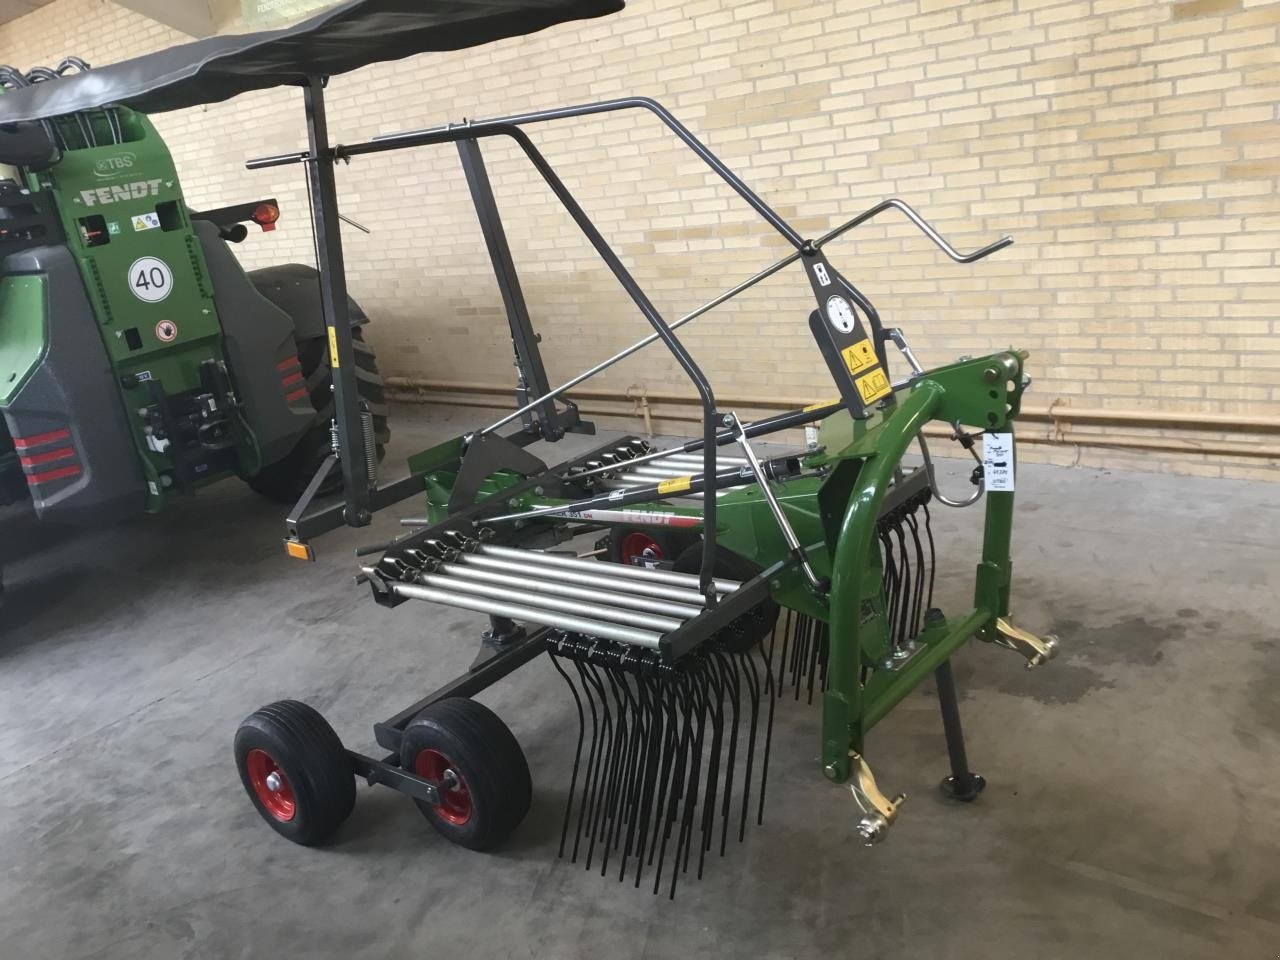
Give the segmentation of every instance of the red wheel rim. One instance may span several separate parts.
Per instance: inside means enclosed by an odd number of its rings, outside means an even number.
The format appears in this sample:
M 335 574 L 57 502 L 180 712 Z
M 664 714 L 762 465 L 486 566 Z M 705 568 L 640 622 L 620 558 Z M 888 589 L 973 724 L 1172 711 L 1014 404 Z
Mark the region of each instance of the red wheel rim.
M 421 751 L 417 756 L 414 767 L 415 773 L 424 778 L 440 783 L 440 801 L 434 808 L 437 814 L 448 823 L 459 826 L 469 822 L 473 813 L 473 801 L 467 783 L 455 765 L 441 752 L 429 748 Z
M 249 751 L 245 759 L 245 768 L 255 795 L 262 806 L 273 818 L 281 822 L 289 822 L 295 817 L 296 803 L 291 784 L 278 763 L 266 751 L 256 748 Z
M 661 546 L 645 532 L 633 531 L 626 534 L 622 539 L 620 549 L 621 558 L 623 563 L 630 565 L 636 564 L 636 558 L 641 558 L 641 563 L 658 562 L 663 561 L 665 557 Z

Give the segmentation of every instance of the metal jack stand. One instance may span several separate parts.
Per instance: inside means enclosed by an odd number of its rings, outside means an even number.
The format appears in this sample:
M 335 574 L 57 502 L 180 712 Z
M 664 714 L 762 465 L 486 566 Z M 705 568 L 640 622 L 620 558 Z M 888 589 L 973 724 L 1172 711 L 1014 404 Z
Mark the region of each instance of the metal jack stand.
M 941 782 L 940 788 L 944 795 L 950 799 L 963 802 L 970 802 L 977 798 L 986 786 L 986 780 L 980 775 L 969 769 L 951 664 L 949 658 L 936 669 L 935 678 L 951 770 L 951 774 Z

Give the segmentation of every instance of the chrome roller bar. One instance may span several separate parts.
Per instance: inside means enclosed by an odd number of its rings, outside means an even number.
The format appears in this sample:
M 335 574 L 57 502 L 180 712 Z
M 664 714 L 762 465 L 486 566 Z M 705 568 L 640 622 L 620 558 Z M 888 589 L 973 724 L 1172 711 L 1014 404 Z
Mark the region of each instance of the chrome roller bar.
M 604 596 L 601 590 L 543 578 L 531 579 L 457 563 L 445 563 L 436 571 L 452 580 L 464 580 L 520 589 L 534 588 L 549 595 L 592 601 L 602 601 Z M 629 592 L 614 592 L 607 594 L 608 606 L 629 608 L 683 620 L 693 619 L 703 611 L 700 606 L 647 597 Z
M 421 585 L 448 591 L 457 591 L 498 601 L 522 604 L 541 609 L 666 633 L 674 630 L 682 625 L 682 620 L 629 610 L 618 609 L 610 605 L 611 595 L 604 593 L 597 594 L 596 602 L 559 598 L 527 590 L 495 585 L 442 574 L 420 573 L 415 579 Z
M 606 590 L 619 590 L 690 605 L 704 606 L 705 599 L 698 590 L 642 581 L 634 579 L 620 582 L 620 578 L 608 575 L 600 575 L 571 570 L 548 567 L 495 557 L 475 554 L 464 554 L 459 561 L 466 565 L 526 577 L 538 577 L 597 587 Z M 610 566 L 611 564 L 592 561 L 599 566 Z
M 511 560 L 521 560 L 571 572 L 596 573 L 632 581 L 645 581 L 697 590 L 699 583 L 698 575 L 650 569 L 635 566 L 558 556 L 533 550 L 524 550 L 492 544 L 482 544 L 478 550 L 480 555 Z M 731 593 L 741 586 L 741 582 L 725 579 L 714 579 L 714 585 L 718 593 Z
M 607 622 L 580 617 L 543 608 L 474 596 L 413 584 L 389 582 L 387 588 L 397 596 L 427 601 L 501 617 L 565 629 L 589 636 L 637 645 L 656 650 L 660 645 L 661 634 L 654 632 Z M 365 568 L 366 574 L 377 574 L 375 568 Z

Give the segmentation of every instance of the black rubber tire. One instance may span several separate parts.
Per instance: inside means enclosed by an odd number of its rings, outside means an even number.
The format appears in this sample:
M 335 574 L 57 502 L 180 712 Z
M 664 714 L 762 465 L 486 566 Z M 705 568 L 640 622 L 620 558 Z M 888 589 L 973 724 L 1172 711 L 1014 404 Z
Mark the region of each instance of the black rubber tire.
M 300 701 L 284 700 L 264 706 L 246 718 L 237 730 L 234 741 L 235 761 L 245 790 L 260 815 L 276 832 L 298 844 L 312 846 L 325 843 L 352 812 L 357 791 L 350 761 L 337 734 L 315 709 Z M 292 793 L 295 809 L 291 820 L 280 819 L 266 808 L 251 780 L 248 759 L 250 751 L 264 751 L 279 766 Z
M 700 543 L 700 533 L 677 530 L 671 530 L 650 526 L 624 526 L 612 528 L 609 533 L 606 556 L 611 562 L 629 564 L 630 560 L 624 554 L 623 545 L 628 535 L 635 533 L 643 534 L 654 542 L 662 553 L 659 559 L 668 563 L 674 562 L 690 545 Z
M 275 501 L 292 505 L 296 502 L 330 451 L 330 422 L 335 414 L 331 388 L 331 369 L 326 337 L 316 337 L 298 342 L 298 354 L 312 404 L 317 411 L 313 423 L 291 452 L 279 461 L 265 466 L 255 476 L 244 478 L 255 492 Z M 354 327 L 352 333 L 355 353 L 358 393 L 372 413 L 379 462 L 383 458 L 390 436 L 383 379 L 379 374 L 374 350 L 364 341 L 361 327 Z M 341 475 L 335 471 L 320 492 L 334 493 L 341 485 Z
M 532 783 L 526 759 L 514 735 L 498 716 L 478 702 L 463 698 L 449 698 L 432 704 L 419 713 L 404 731 L 401 747 L 401 768 L 415 773 L 420 753 L 429 749 L 445 756 L 470 796 L 470 817 L 463 823 L 451 822 L 433 805 L 415 799 L 421 811 L 436 830 L 453 843 L 474 850 L 490 850 L 504 841 L 524 819 L 532 801 Z
M 745 653 L 755 648 L 763 639 L 771 634 L 779 614 L 779 605 L 770 596 L 720 631 L 718 638 L 726 651 L 733 653 Z M 744 582 L 757 576 L 763 569 L 756 563 L 717 544 L 713 573 L 715 577 Z M 703 544 L 700 539 L 680 553 L 674 565 L 674 571 L 698 575 L 701 569 Z

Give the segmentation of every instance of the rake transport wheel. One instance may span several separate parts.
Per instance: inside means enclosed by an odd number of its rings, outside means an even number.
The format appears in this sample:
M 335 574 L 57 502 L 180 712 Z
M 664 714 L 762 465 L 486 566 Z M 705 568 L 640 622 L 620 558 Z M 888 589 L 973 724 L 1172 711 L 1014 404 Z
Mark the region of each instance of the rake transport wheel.
M 234 738 L 234 756 L 241 780 L 252 803 L 266 822 L 280 834 L 301 845 L 318 845 L 327 841 L 353 810 L 356 790 L 350 761 L 336 733 L 317 711 L 302 702 L 287 700 L 265 705 L 244 720 Z
M 531 780 L 526 758 L 511 731 L 490 709 L 475 701 L 463 698 L 449 698 L 435 702 L 421 711 L 404 731 L 401 744 L 401 767 L 406 770 L 441 784 L 439 805 L 415 800 L 427 820 L 449 841 L 473 850 L 490 850 L 507 838 L 527 814 L 532 798 Z
M 719 638 L 729 653 L 747 653 L 772 633 L 779 614 L 779 605 L 770 596 L 720 631 Z M 752 561 L 717 545 L 713 573 L 715 577 L 745 582 L 754 578 L 763 569 Z M 675 561 L 674 571 L 697 575 L 701 570 L 703 544 L 700 538 L 682 551 Z
M 611 529 L 608 539 L 607 558 L 612 562 L 650 567 L 665 562 L 672 562 L 691 544 L 700 543 L 699 535 L 653 527 L 629 527 L 624 526 Z
M 298 355 L 312 404 L 317 412 L 312 423 L 292 451 L 283 458 L 265 466 L 256 475 L 244 478 L 250 488 L 271 500 L 292 505 L 297 501 L 331 449 L 330 423 L 334 415 L 334 404 L 331 389 L 331 370 L 326 338 L 316 337 L 298 341 Z M 367 404 L 372 415 L 378 461 L 382 460 L 390 437 L 383 379 L 379 373 L 374 351 L 364 340 L 361 328 L 355 326 L 352 331 L 359 399 Z M 321 489 L 320 493 L 333 493 L 342 486 L 340 474 L 334 471 Z

